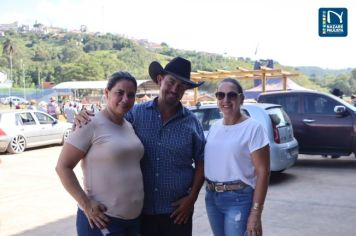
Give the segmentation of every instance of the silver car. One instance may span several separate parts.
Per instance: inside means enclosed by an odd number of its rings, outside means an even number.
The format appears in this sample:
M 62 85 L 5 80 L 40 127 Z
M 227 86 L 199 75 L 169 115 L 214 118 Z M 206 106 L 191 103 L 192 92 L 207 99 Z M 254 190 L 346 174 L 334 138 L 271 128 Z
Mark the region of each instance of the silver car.
M 10 96 L 8 97 L 0 98 L 1 103 L 4 104 L 9 104 L 10 100 L 14 103 L 12 104 L 17 104 L 15 103 L 22 104 L 29 104 L 29 102 L 25 99 L 20 97 L 14 96 Z
M 62 144 L 66 139 L 70 133 L 72 124 L 60 122 L 48 114 L 40 111 L 30 110 L 11 110 L 7 111 L 0 111 L 0 152 L 21 153 L 27 148 L 53 144 Z
M 241 108 L 243 113 L 258 121 L 265 129 L 269 138 L 270 152 L 270 165 L 271 171 L 277 172 L 281 172 L 294 165 L 298 157 L 298 143 L 293 134 L 293 129 L 289 118 L 280 105 L 255 103 L 245 103 Z M 222 114 L 215 103 L 210 105 L 194 106 L 189 109 L 195 114 L 202 124 L 205 136 L 212 124 L 217 120 L 222 118 Z

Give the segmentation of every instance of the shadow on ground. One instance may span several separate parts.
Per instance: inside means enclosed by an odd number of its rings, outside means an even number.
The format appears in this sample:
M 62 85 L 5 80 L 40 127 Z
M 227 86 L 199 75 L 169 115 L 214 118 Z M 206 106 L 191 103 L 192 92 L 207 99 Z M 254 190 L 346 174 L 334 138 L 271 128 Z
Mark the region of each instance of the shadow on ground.
M 47 235 L 56 236 L 74 236 L 76 235 L 75 220 L 75 216 L 74 215 L 69 217 L 65 218 L 49 223 L 45 225 L 39 226 L 35 228 L 16 234 L 12 235 L 13 236 L 49 236 Z
M 317 158 L 309 159 L 299 159 L 296 163 L 294 167 L 313 168 L 334 169 L 356 169 L 356 158 L 352 157 L 351 159 L 350 157 L 346 159 L 342 157 L 341 157 L 337 159 L 333 159 L 320 157 L 321 158 L 315 159 Z
M 270 176 L 270 183 L 269 183 L 271 186 L 281 184 L 286 184 L 284 183 L 295 181 L 297 178 L 294 174 L 288 173 L 283 172 L 283 173 L 276 172 L 272 172 Z

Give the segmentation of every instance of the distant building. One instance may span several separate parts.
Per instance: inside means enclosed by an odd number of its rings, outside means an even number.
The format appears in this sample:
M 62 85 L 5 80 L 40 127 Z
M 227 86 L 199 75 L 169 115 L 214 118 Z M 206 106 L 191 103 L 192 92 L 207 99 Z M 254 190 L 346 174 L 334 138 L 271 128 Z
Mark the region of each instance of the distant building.
M 22 33 L 26 33 L 29 32 L 29 25 L 22 25 L 18 28 L 18 32 Z
M 148 49 L 158 49 L 162 48 L 162 45 L 157 43 L 151 42 L 150 42 L 146 39 L 133 39 L 136 43 Z
M 5 31 L 12 30 L 17 31 L 18 27 L 18 23 L 17 21 L 9 24 L 0 24 L 0 31 Z
M 44 33 L 51 33 L 56 34 L 61 33 L 67 31 L 64 29 L 59 27 L 55 27 L 49 26 L 51 27 L 44 27 Z
M 8 80 L 7 79 L 7 74 L 3 72 L 0 71 L 0 88 L 12 88 L 12 81 Z
M 0 83 L 4 83 L 7 79 L 7 74 L 3 72 L 0 71 Z
M 48 89 L 54 87 L 56 84 L 53 82 L 45 82 L 47 81 L 41 83 L 41 85 L 42 87 L 40 88 L 44 89 Z
M 80 26 L 80 30 L 83 34 L 84 33 L 88 32 L 88 29 L 86 25 L 82 25 Z

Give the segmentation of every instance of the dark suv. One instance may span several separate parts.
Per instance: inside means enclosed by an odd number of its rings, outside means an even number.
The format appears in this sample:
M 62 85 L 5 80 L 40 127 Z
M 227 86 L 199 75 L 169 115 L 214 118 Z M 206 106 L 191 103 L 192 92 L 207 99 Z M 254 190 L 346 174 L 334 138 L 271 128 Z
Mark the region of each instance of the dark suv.
M 258 102 L 263 103 L 269 103 L 280 104 L 290 117 L 293 127 L 295 137 L 298 141 L 299 145 L 299 150 L 300 154 L 329 155 L 334 158 L 349 155 L 353 152 L 356 156 L 356 107 L 352 106 L 336 96 L 330 94 L 314 91 L 281 91 L 277 92 L 262 93 L 258 98 Z

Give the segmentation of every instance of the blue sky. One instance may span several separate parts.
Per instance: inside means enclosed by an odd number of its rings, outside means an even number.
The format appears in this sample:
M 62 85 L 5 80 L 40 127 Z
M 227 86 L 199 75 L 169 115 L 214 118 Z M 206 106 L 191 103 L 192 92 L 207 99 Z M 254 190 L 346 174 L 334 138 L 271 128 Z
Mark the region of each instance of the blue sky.
M 46 25 L 58 26 L 70 29 L 78 29 L 83 24 L 88 26 L 89 31 L 94 31 L 118 33 L 131 38 L 140 38 L 159 43 L 164 42 L 175 48 L 191 50 L 213 52 L 241 57 L 249 57 L 253 59 L 261 59 L 272 58 L 284 65 L 299 66 L 317 66 L 333 69 L 351 67 L 356 67 L 355 57 L 356 53 L 356 1 L 347 0 L 283 0 L 252 0 L 246 1 L 226 0 L 94 0 L 0 0 L 0 23 L 9 23 L 17 21 L 21 24 L 32 24 L 37 21 Z M 318 9 L 322 7 L 344 7 L 348 9 L 348 36 L 343 38 L 321 38 L 318 34 Z

